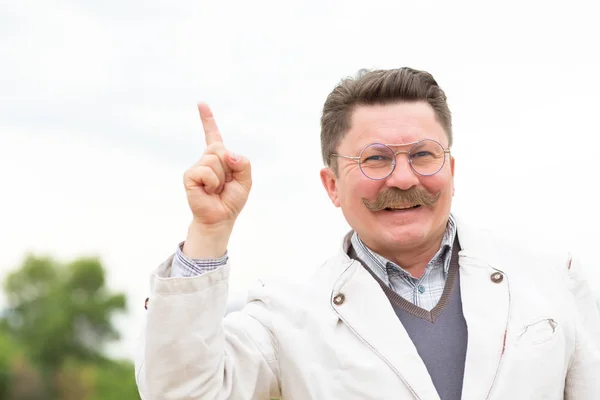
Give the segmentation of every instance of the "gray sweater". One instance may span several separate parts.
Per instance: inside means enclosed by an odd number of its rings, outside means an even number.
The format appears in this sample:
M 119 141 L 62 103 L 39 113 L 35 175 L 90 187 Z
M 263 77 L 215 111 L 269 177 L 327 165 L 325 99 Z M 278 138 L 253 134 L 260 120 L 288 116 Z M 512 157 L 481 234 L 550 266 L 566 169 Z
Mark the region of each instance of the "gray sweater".
M 367 267 L 365 267 L 379 283 L 388 298 L 396 313 L 414 344 L 430 375 L 437 392 L 442 400 L 460 400 L 461 398 L 468 334 L 466 322 L 463 315 L 462 308 L 459 273 L 458 254 L 460 248 L 457 237 L 455 238 L 450 265 L 446 282 L 442 296 L 438 304 L 430 311 L 420 308 L 400 296 L 388 287 Z M 350 256 L 356 258 L 353 249 L 350 249 Z

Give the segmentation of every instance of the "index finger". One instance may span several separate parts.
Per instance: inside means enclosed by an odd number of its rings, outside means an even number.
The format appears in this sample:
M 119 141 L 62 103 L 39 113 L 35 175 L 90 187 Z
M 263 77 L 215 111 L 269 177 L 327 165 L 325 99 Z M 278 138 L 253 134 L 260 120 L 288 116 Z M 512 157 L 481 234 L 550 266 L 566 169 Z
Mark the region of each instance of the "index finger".
M 223 142 L 223 141 L 212 112 L 208 105 L 204 103 L 199 103 L 198 108 L 205 135 L 206 144 L 209 145 L 216 142 Z

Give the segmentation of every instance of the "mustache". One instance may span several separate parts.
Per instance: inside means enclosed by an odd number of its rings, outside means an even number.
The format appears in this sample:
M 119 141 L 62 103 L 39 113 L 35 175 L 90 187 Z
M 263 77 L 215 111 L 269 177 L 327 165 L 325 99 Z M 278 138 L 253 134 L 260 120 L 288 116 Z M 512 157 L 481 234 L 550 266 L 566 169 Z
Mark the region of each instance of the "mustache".
M 440 197 L 440 193 L 433 195 L 429 193 L 423 188 L 413 187 L 407 190 L 404 190 L 394 187 L 379 193 L 375 201 L 371 203 L 367 199 L 363 198 L 362 201 L 369 210 L 374 211 L 379 211 L 388 208 L 393 208 L 405 205 L 415 205 L 430 206 L 436 203 Z

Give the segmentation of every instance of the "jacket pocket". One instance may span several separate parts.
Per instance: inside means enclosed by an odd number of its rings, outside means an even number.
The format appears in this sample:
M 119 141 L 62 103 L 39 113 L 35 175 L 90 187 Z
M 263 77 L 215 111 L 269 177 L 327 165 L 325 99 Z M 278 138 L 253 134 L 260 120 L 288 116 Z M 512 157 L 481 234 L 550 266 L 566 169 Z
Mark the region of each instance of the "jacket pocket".
M 553 340 L 558 336 L 557 334 L 559 327 L 558 323 L 552 318 L 541 318 L 525 326 L 523 330 L 517 335 L 517 344 L 520 346 L 536 346 Z

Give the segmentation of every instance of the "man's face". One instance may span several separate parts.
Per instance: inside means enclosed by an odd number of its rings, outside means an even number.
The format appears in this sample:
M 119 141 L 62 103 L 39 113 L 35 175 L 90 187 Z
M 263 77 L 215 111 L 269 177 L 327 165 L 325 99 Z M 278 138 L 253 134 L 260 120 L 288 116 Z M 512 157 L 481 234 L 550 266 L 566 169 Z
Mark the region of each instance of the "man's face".
M 349 225 L 355 230 L 366 245 L 376 252 L 383 255 L 406 250 L 425 248 L 435 245 L 442 237 L 449 216 L 453 191 L 454 161 L 447 153 L 444 165 L 437 174 L 430 176 L 421 176 L 414 172 L 408 164 L 408 154 L 398 154 L 395 170 L 387 178 L 380 180 L 369 180 L 361 171 L 357 162 L 343 158 L 332 159 L 339 164 L 337 178 L 331 169 L 326 168 L 321 171 L 322 182 L 335 206 L 340 207 Z M 357 107 L 351 117 L 351 126 L 336 152 L 341 155 L 358 156 L 366 145 L 376 142 L 386 144 L 398 144 L 411 143 L 424 139 L 432 139 L 440 143 L 444 149 L 448 149 L 448 138 L 442 126 L 437 120 L 433 109 L 425 102 L 404 102 L 382 105 Z M 374 203 L 379 196 L 393 189 L 420 191 L 432 198 L 438 198 L 433 204 L 405 210 L 389 210 L 371 211 L 364 202 Z M 395 151 L 409 151 L 412 145 L 392 147 Z

